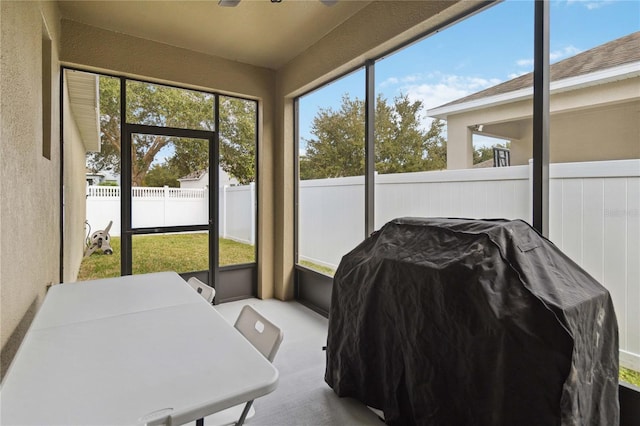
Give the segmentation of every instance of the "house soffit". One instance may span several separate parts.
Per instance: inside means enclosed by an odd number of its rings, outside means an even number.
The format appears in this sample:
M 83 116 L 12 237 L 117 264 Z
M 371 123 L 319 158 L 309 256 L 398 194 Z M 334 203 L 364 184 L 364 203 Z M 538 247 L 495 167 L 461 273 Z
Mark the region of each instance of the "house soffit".
M 71 70 L 65 70 L 66 86 L 68 91 L 70 108 L 75 122 L 79 130 L 80 136 L 87 152 L 100 152 L 100 144 L 99 102 L 98 85 L 98 76 L 94 74 Z

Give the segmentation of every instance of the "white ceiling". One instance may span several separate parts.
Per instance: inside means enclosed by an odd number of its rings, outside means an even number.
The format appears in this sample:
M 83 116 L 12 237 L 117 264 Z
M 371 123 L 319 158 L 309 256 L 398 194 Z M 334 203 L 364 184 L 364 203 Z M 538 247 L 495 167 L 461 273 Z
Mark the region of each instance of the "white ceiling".
M 362 0 L 340 0 L 329 6 L 319 0 L 284 0 L 280 3 L 273 3 L 269 0 L 243 0 L 235 7 L 223 7 L 218 5 L 218 0 L 199 1 L 58 1 L 60 12 L 64 18 L 94 26 L 166 44 L 266 68 L 278 69 L 304 51 L 371 2 Z

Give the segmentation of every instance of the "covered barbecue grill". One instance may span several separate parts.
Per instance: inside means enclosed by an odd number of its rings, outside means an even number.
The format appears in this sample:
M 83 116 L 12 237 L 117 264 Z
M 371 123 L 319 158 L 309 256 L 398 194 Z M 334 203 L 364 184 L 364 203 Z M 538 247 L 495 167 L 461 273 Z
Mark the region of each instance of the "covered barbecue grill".
M 523 221 L 401 218 L 391 221 L 344 257 L 335 275 L 330 313 L 325 380 L 339 396 L 353 397 L 372 407 L 382 410 L 388 425 L 610 425 L 618 424 L 618 338 L 617 323 L 610 295 L 604 287 Z

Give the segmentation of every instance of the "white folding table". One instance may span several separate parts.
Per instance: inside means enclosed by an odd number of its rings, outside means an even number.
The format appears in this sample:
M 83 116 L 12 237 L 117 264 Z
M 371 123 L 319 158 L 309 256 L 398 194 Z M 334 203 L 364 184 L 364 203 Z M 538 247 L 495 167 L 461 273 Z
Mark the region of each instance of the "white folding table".
M 174 271 L 57 285 L 51 288 L 23 341 L 0 387 L 0 423 L 8 425 L 82 425 L 183 424 L 261 396 L 275 390 L 279 372 L 245 338 L 183 280 Z

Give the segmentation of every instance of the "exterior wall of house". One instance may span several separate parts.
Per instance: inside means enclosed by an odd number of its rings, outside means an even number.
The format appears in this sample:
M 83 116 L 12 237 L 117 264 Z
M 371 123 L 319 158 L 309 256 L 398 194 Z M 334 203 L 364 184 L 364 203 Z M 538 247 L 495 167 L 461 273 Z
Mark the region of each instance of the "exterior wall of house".
M 0 376 L 4 375 L 50 285 L 59 281 L 60 202 L 59 191 L 60 172 L 59 128 L 59 75 L 58 64 L 59 20 L 56 3 L 50 2 L 19 2 L 1 1 L 0 6 L 0 42 L 2 54 L 0 61 L 0 91 L 2 95 L 2 113 L 0 117 L 0 156 L 2 163 L 0 174 L 0 324 L 1 363 Z M 43 37 L 51 37 L 51 97 L 51 115 L 49 120 L 43 120 L 43 83 L 42 56 Z M 50 159 L 43 156 L 43 122 L 50 125 Z
M 273 166 L 271 153 L 274 148 L 274 113 L 275 71 L 228 60 L 106 30 L 63 19 L 62 28 L 61 61 L 65 64 L 94 71 L 111 73 L 197 89 L 218 91 L 225 94 L 242 96 L 258 100 L 259 129 L 258 136 L 258 201 L 259 205 L 258 230 L 260 237 L 258 243 L 258 296 L 262 298 L 274 298 L 273 251 L 274 232 L 273 199 Z
M 209 175 L 206 171 L 199 179 L 195 180 L 186 180 L 180 181 L 180 188 L 202 188 L 208 185 L 209 181 Z M 220 168 L 219 173 L 219 186 L 221 187 L 234 185 L 238 185 L 238 181 L 234 178 L 230 177 L 230 175 Z
M 478 124 L 483 124 L 487 129 L 494 123 L 515 122 L 507 139 L 511 140 L 513 146 L 522 138 L 527 136 L 526 120 L 531 121 L 533 106 L 531 99 L 516 102 L 473 111 L 467 113 L 455 114 L 447 116 L 447 169 L 462 169 L 471 168 L 473 163 L 473 149 L 471 141 L 471 128 Z M 514 156 L 512 151 L 511 158 L 511 163 L 521 165 L 514 162 Z M 492 136 L 501 136 L 494 132 Z M 527 159 L 531 157 L 531 153 Z
M 449 169 L 460 169 L 469 168 L 466 166 L 473 163 L 473 152 L 472 139 L 473 135 L 469 127 L 464 120 L 461 120 L 460 117 L 453 116 L 447 122 L 447 140 L 456 141 L 456 143 L 447 143 L 447 163 Z
M 568 162 L 597 161 L 640 158 L 640 76 L 561 93 L 552 94 L 550 102 L 551 121 L 550 126 L 550 162 Z M 528 99 L 461 113 L 452 114 L 447 117 L 448 139 L 447 147 L 448 169 L 463 169 L 472 167 L 472 148 L 468 134 L 473 126 L 482 124 L 486 134 L 511 140 L 511 165 L 525 165 L 532 156 L 532 100 Z
M 72 282 L 77 280 L 77 276 L 84 253 L 86 205 L 86 170 L 85 165 L 86 149 L 70 108 L 66 84 L 63 97 L 64 166 L 64 231 L 63 282 Z
M 550 162 L 556 163 L 634 159 L 640 158 L 640 101 L 630 103 L 618 104 L 595 109 L 581 110 L 552 116 L 550 124 Z M 528 136 L 512 144 L 512 164 L 525 164 L 532 155 L 532 137 Z M 527 134 L 532 136 L 532 129 Z
M 208 178 L 209 180 L 208 172 L 207 172 L 199 179 L 195 179 L 183 180 L 179 182 L 179 186 L 180 188 L 191 189 L 203 188 L 207 186 L 208 184 Z

